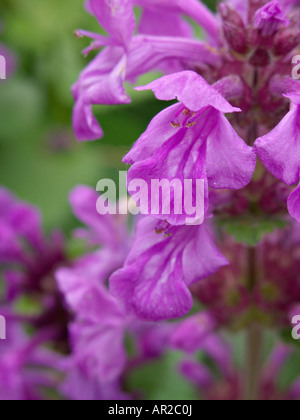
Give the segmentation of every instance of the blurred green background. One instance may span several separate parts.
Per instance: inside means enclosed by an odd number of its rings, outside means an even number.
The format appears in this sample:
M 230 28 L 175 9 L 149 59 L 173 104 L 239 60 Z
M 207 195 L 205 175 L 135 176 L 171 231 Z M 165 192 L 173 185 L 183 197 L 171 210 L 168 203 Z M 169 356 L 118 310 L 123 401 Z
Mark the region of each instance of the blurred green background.
M 99 32 L 100 28 L 96 20 L 84 11 L 84 0 L 1 0 L 0 15 L 2 30 L 0 41 L 8 46 L 16 54 L 18 66 L 15 74 L 5 81 L 1 81 L 0 110 L 0 183 L 11 189 L 22 198 L 40 207 L 43 213 L 46 230 L 57 226 L 68 232 L 75 222 L 70 213 L 67 198 L 69 192 L 78 182 L 95 186 L 100 178 L 117 176 L 117 169 L 122 168 L 121 158 L 144 130 L 151 119 L 165 104 L 155 101 L 150 93 L 137 93 L 128 88 L 134 102 L 130 105 L 113 107 L 98 107 L 97 112 L 105 134 L 103 139 L 94 143 L 77 143 L 73 135 L 71 124 L 71 116 L 73 103 L 70 88 L 91 58 L 84 58 L 80 51 L 90 43 L 88 39 L 78 40 L 74 35 L 74 30 L 81 28 Z M 210 4 L 216 4 L 214 0 Z

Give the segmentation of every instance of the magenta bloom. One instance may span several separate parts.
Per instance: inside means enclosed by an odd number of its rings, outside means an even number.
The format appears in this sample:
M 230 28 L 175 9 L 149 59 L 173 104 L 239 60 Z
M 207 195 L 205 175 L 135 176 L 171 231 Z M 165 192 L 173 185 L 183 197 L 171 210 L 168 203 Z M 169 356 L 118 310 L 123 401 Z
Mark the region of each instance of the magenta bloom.
M 300 110 L 300 94 L 295 93 L 286 95 L 291 101 L 292 106 L 290 111 L 283 119 L 273 131 L 262 137 L 256 140 L 255 147 L 258 155 L 267 169 L 278 179 L 291 186 L 299 182 L 300 140 L 300 128 L 299 124 Z M 300 221 L 300 187 L 297 187 L 292 193 L 288 200 L 288 205 L 289 213 L 298 221 Z
M 138 2 L 144 8 L 145 13 L 139 27 L 139 34 L 134 36 L 135 22 L 133 11 L 133 2 L 129 0 L 124 1 L 119 0 L 112 5 L 104 0 L 89 0 L 88 7 L 90 12 L 95 15 L 101 25 L 108 33 L 108 37 L 83 31 L 77 31 L 77 36 L 87 36 L 93 38 L 94 42 L 85 52 L 106 46 L 82 73 L 78 81 L 73 87 L 73 94 L 76 101 L 73 116 L 73 124 L 76 135 L 79 140 L 94 140 L 103 137 L 102 130 L 92 113 L 92 105 L 99 104 L 115 105 L 129 103 L 130 99 L 125 91 L 124 81 L 133 82 L 138 76 L 153 70 L 165 69 L 163 71 L 172 72 L 182 70 L 187 66 L 194 65 L 205 66 L 218 63 L 218 56 L 202 42 L 194 40 L 187 36 L 188 32 L 187 25 L 179 14 L 187 14 L 205 26 L 213 39 L 217 39 L 217 21 L 206 7 L 194 0 L 170 2 L 150 2 L 144 1 Z M 157 14 L 160 14 L 161 28 L 174 17 L 172 26 L 177 28 L 175 37 L 169 23 L 163 31 L 158 30 Z
M 101 378 L 102 381 L 111 382 L 119 376 L 125 366 L 126 354 L 123 343 L 124 333 L 127 326 L 126 316 L 115 299 L 109 295 L 106 289 L 105 282 L 112 273 L 123 265 L 131 239 L 126 230 L 126 219 L 122 220 L 119 216 L 108 215 L 102 216 L 97 213 L 96 205 L 98 197 L 95 191 L 88 187 L 79 186 L 70 194 L 70 199 L 75 215 L 90 229 L 81 229 L 76 233 L 87 240 L 90 245 L 100 248 L 90 253 L 76 261 L 72 268 L 62 268 L 57 271 L 56 276 L 60 288 L 70 309 L 77 315 L 75 320 L 70 329 L 74 363 L 89 376 Z
M 87 389 L 83 395 L 87 396 L 96 395 L 101 399 L 117 397 L 117 393 L 121 394 L 119 384 L 128 365 L 128 357 L 125 345 L 125 335 L 129 332 L 137 344 L 140 360 L 159 356 L 165 347 L 165 343 L 149 343 L 150 337 L 165 338 L 165 327 L 161 333 L 155 330 L 160 329 L 160 325 L 156 326 L 148 323 L 143 323 L 133 316 L 125 311 L 118 300 L 109 293 L 105 282 L 111 274 L 123 265 L 131 243 L 131 237 L 127 231 L 127 219 L 112 215 L 98 215 L 96 207 L 98 195 L 89 187 L 79 186 L 71 193 L 70 200 L 75 214 L 81 221 L 87 225 L 88 229 L 81 229 L 76 233 L 86 239 L 88 243 L 99 248 L 88 253 L 83 257 L 75 261 L 71 267 L 59 269 L 56 273 L 57 282 L 69 309 L 74 315 L 74 321 L 69 325 L 70 341 L 72 352 L 66 367 L 67 379 L 63 386 L 63 392 L 77 399 L 79 390 L 86 385 Z
M 111 383 L 103 383 L 93 376 L 92 378 L 88 376 L 69 359 L 65 364 L 64 370 L 67 375 L 65 380 L 59 389 L 60 391 L 66 398 L 77 401 L 106 401 L 115 400 L 120 401 L 129 399 L 129 395 L 125 394 L 121 389 L 121 385 L 118 381 Z
M 211 188 L 220 189 L 241 189 L 251 181 L 256 162 L 255 152 L 251 147 L 247 146 L 234 130 L 224 115 L 226 113 L 241 111 L 230 105 L 216 89 L 207 84 L 202 77 L 193 72 L 186 71 L 161 78 L 138 90 L 145 90 L 152 89 L 158 99 L 163 100 L 169 100 L 178 99 L 179 103 L 163 111 L 153 119 L 148 128 L 125 158 L 124 162 L 132 165 L 128 175 L 129 182 L 135 179 L 142 179 L 146 181 L 150 191 L 152 179 L 169 180 L 179 179 L 183 185 L 186 179 L 196 180 L 203 179 Z M 184 224 L 187 216 L 185 212 L 180 216 L 172 214 L 168 217 L 160 211 L 160 216 L 172 224 Z M 151 203 L 151 196 L 141 201 L 141 209 L 148 213 L 148 208 L 143 208 L 143 202 Z M 174 196 L 170 202 L 174 204 Z
M 41 334 L 33 338 L 27 337 L 23 331 L 21 324 L 8 319 L 7 341 L 0 341 L 0 400 L 4 401 L 35 400 L 45 399 L 42 387 L 55 387 L 57 383 L 57 379 L 53 374 L 49 374 L 50 369 L 55 369 L 59 364 L 60 356 L 39 346 L 47 339 L 47 334 Z M 0 307 L 0 311 L 2 311 L 3 307 Z
M 44 236 L 41 219 L 39 211 L 35 208 L 27 204 L 20 201 L 4 188 L 0 188 L 0 264 L 3 271 L 6 287 L 5 299 L 9 300 L 13 299 L 25 290 L 38 293 L 44 291 L 45 277 L 49 283 L 49 275 L 61 262 L 65 261 L 64 248 L 64 242 L 62 236 L 59 232 L 54 232 L 48 241 Z
M 88 227 L 79 229 L 75 232 L 76 236 L 85 240 L 87 244 L 88 250 L 87 254 L 77 260 L 72 268 L 60 268 L 56 273 L 60 288 L 65 297 L 68 304 L 73 311 L 80 310 L 81 301 L 89 294 L 93 285 L 97 288 L 104 284 L 110 275 L 116 270 L 122 266 L 127 255 L 131 242 L 131 238 L 127 232 L 126 217 L 122 221 L 121 216 L 103 215 L 98 215 L 96 207 L 98 196 L 92 188 L 84 186 L 79 186 L 74 189 L 70 195 L 70 200 L 74 214 Z
M 123 301 L 126 308 L 131 312 L 135 313 L 141 318 L 155 321 L 175 318 L 185 315 L 192 307 L 193 301 L 189 288 L 192 284 L 206 278 L 223 266 L 227 265 L 227 261 L 216 248 L 211 239 L 206 225 L 177 227 L 168 225 L 164 222 L 157 222 L 156 218 L 146 217 L 139 224 L 133 246 L 123 268 L 112 275 L 110 279 L 111 292 Z

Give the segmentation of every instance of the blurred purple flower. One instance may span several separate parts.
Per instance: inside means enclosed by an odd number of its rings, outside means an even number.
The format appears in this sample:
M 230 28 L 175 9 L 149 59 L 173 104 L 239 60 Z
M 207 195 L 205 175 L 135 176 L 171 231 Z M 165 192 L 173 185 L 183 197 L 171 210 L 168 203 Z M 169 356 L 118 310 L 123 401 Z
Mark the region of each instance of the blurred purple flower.
M 184 315 L 192 308 L 193 300 L 188 287 L 212 274 L 221 267 L 227 264 L 227 260 L 223 257 L 215 246 L 210 236 L 207 225 L 176 227 L 163 222 L 158 222 L 155 218 L 147 217 L 140 221 L 133 246 L 123 268 L 112 275 L 110 279 L 110 285 L 112 293 L 124 302 L 125 307 L 131 312 L 135 313 L 141 318 L 154 321 L 176 318 Z
M 73 87 L 73 94 L 76 101 L 73 116 L 73 124 L 76 135 L 79 140 L 94 140 L 103 137 L 102 130 L 92 113 L 92 104 L 105 104 L 109 105 L 130 103 L 130 99 L 124 90 L 124 81 L 134 81 L 138 76 L 153 70 L 164 68 L 169 73 L 172 69 L 183 70 L 188 63 L 207 65 L 218 62 L 218 56 L 202 42 L 187 37 L 186 26 L 183 20 L 175 37 L 173 31 L 165 29 L 162 34 L 158 29 L 157 20 L 153 18 L 153 14 L 163 11 L 161 19 L 165 22 L 171 17 L 175 17 L 173 27 L 179 21 L 181 13 L 188 15 L 204 24 L 212 36 L 217 39 L 217 22 L 209 10 L 195 0 L 170 2 L 155 2 L 141 1 L 141 6 L 145 8 L 145 13 L 140 28 L 140 34 L 134 36 L 135 21 L 133 11 L 133 2 L 128 0 L 109 4 L 103 0 L 88 0 L 88 10 L 97 17 L 98 21 L 108 33 L 109 37 L 90 33 L 86 31 L 77 31 L 78 36 L 89 36 L 95 40 L 85 52 L 107 46 L 88 66 L 82 73 L 78 81 Z

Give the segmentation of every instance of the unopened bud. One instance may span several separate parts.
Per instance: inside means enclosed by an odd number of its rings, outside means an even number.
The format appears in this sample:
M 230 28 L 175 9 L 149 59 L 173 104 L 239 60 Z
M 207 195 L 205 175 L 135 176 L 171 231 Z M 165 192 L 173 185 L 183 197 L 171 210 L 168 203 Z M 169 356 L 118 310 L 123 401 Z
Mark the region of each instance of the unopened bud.
M 283 55 L 287 54 L 297 47 L 300 43 L 300 31 L 292 29 L 286 29 L 282 31 L 281 31 L 275 36 L 274 43 L 274 53 L 277 55 Z
M 245 25 L 241 17 L 235 10 L 231 8 L 225 3 L 221 3 L 218 7 L 223 23 L 223 27 L 224 35 L 231 49 L 237 52 L 242 54 L 247 52 L 248 46 L 247 37 L 246 35 L 247 33 Z

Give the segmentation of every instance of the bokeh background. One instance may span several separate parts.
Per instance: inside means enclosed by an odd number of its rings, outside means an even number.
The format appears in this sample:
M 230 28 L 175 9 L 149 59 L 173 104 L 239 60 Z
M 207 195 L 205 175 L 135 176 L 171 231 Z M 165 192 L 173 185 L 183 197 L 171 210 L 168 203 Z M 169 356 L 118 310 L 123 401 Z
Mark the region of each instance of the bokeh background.
M 0 183 L 11 190 L 22 199 L 40 207 L 43 217 L 46 231 L 58 228 L 64 231 L 67 237 L 78 223 L 72 213 L 68 203 L 68 195 L 71 189 L 78 184 L 87 184 L 94 187 L 101 178 L 117 178 L 119 169 L 125 169 L 121 162 L 122 157 L 145 129 L 152 117 L 167 105 L 155 100 L 151 93 L 137 93 L 128 85 L 128 90 L 133 100 L 132 104 L 114 107 L 97 107 L 96 114 L 99 118 L 106 136 L 100 141 L 89 143 L 77 143 L 72 132 L 71 119 L 73 101 L 70 88 L 92 56 L 84 58 L 80 51 L 90 43 L 88 39 L 77 39 L 74 35 L 74 30 L 81 28 L 100 33 L 98 22 L 84 11 L 84 0 L 1 0 L 0 9 L 1 35 L 0 41 L 13 51 L 17 63 L 14 73 L 5 81 L 0 81 Z M 133 387 L 147 390 L 148 399 L 192 399 L 197 398 L 191 386 L 178 375 L 175 368 L 179 356 L 173 353 L 158 363 L 148 365 L 132 377 Z M 300 362 L 299 357 L 288 362 L 281 379 L 282 387 L 299 374 Z M 237 359 L 243 364 L 244 338 L 241 334 L 230 338 L 234 343 Z M 267 353 L 275 339 L 271 333 L 266 348 Z M 216 6 L 216 0 L 205 1 L 213 10 Z M 196 35 L 201 36 L 199 29 Z M 146 82 L 144 77 L 140 83 Z

